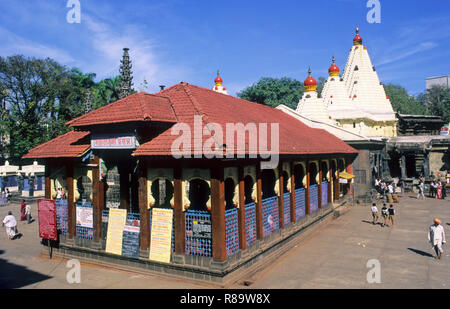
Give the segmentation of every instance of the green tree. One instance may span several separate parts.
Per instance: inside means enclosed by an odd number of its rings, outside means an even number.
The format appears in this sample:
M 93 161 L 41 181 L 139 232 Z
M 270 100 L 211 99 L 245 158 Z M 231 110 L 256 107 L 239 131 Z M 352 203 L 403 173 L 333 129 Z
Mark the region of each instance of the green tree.
M 294 79 L 285 77 L 279 79 L 275 78 L 261 78 L 258 82 L 238 93 L 237 96 L 243 99 L 261 104 L 267 105 L 272 107 L 276 107 L 281 104 L 283 104 L 291 108 L 295 109 L 304 92 L 304 88 L 303 83 Z
M 5 126 L 10 136 L 9 155 L 13 162 L 19 159 L 32 148 L 69 130 L 64 123 L 82 114 L 82 104 L 86 88 L 94 86 L 94 80 L 95 74 L 85 74 L 77 69 L 68 69 L 64 66 L 49 58 L 43 59 L 27 58 L 21 55 L 4 58 L 0 57 L 0 89 L 8 89 L 8 94 L 4 99 L 9 111 Z
M 424 97 L 426 104 L 433 115 L 440 116 L 446 123 L 450 123 L 450 88 L 445 87 L 441 86 L 433 86 L 432 88 L 428 89 Z
M 392 84 L 388 84 L 384 86 L 385 91 L 391 102 L 394 111 L 402 114 L 406 114 L 425 115 L 430 114 L 430 113 L 426 105 L 419 101 L 416 97 L 409 95 L 405 88 L 399 85 Z
M 93 109 L 96 109 L 116 101 L 119 99 L 120 83 L 120 77 L 116 75 L 116 77 L 104 79 L 96 84 L 93 89 L 94 103 Z

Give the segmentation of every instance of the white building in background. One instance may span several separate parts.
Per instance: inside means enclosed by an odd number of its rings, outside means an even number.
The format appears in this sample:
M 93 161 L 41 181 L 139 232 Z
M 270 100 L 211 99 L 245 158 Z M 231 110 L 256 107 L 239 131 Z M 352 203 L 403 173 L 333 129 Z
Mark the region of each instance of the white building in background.
M 430 77 L 426 79 L 426 88 L 427 90 L 432 88 L 434 86 L 441 86 L 449 88 L 450 86 L 450 76 L 439 76 L 437 77 Z
M 397 122 L 396 115 L 375 70 L 367 50 L 357 29 L 344 71 L 342 76 L 333 56 L 333 62 L 329 70 L 329 77 L 324 86 L 321 98 L 318 97 L 316 92 L 317 84 L 316 80 L 311 76 L 311 71 L 305 82 L 305 94 L 300 101 L 296 111 L 304 117 L 319 121 L 325 121 L 340 126 L 357 134 L 369 137 L 393 137 L 397 135 L 396 126 Z

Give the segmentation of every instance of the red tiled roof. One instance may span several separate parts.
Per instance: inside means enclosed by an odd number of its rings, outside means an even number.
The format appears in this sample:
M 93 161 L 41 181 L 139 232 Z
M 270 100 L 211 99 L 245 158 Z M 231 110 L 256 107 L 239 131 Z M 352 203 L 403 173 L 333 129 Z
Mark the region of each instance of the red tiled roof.
M 74 127 L 79 127 L 103 124 L 109 124 L 129 122 L 154 121 L 171 122 L 176 122 L 177 120 L 170 101 L 168 98 L 163 97 L 141 92 L 129 96 L 123 99 L 110 104 L 67 122 L 67 125 Z
M 59 158 L 80 157 L 90 149 L 90 145 L 80 140 L 86 137 L 91 133 L 89 132 L 75 131 L 71 131 L 67 133 L 47 142 L 36 147 L 28 152 L 22 159 L 32 159 L 55 158 Z
M 359 153 L 343 141 L 322 129 L 316 129 L 309 127 L 298 120 L 279 110 L 266 106 L 215 92 L 208 89 L 184 83 L 181 83 L 155 94 L 170 98 L 179 123 L 185 123 L 191 128 L 191 142 L 192 154 L 194 154 L 194 115 L 202 115 L 203 127 L 207 124 L 216 123 L 220 125 L 223 131 L 223 140 L 226 145 L 226 125 L 241 123 L 245 125 L 250 124 L 258 125 L 263 124 L 268 124 L 267 138 L 268 150 L 272 149 L 270 142 L 270 123 L 279 123 L 279 154 L 354 154 Z M 169 129 L 148 142 L 143 144 L 134 152 L 134 156 L 172 155 L 171 148 L 174 142 L 180 135 L 172 135 Z M 246 154 L 256 153 L 257 149 L 249 149 L 249 140 L 246 136 L 245 143 Z M 231 145 L 227 145 L 227 151 L 237 154 L 236 144 L 234 149 L 230 149 Z M 202 135 L 202 146 L 210 136 Z M 237 140 L 235 135 L 235 145 Z

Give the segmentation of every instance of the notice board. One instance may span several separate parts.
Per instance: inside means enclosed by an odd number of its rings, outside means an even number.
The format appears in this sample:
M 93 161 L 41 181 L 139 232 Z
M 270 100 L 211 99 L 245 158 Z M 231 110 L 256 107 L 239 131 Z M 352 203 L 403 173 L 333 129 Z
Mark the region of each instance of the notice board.
M 170 263 L 171 247 L 172 230 L 173 220 L 173 210 L 169 209 L 163 209 L 153 208 L 152 211 L 151 241 L 150 248 L 150 260 L 167 263 Z
M 38 211 L 39 231 L 40 238 L 52 240 L 57 240 L 57 231 L 56 208 L 56 201 L 52 200 L 40 199 L 38 201 Z
M 127 218 L 126 223 L 124 227 L 123 234 L 122 251 L 122 255 L 125 256 L 135 258 L 139 258 L 140 230 L 140 220 L 135 219 L 131 218 Z
M 76 225 L 80 227 L 91 228 L 92 230 L 93 226 L 93 208 L 85 205 L 84 204 L 80 205 L 77 204 L 76 211 Z
M 122 251 L 123 231 L 126 221 L 127 211 L 123 209 L 110 209 L 109 212 L 108 224 L 108 228 L 106 242 L 106 252 L 114 254 L 121 255 Z

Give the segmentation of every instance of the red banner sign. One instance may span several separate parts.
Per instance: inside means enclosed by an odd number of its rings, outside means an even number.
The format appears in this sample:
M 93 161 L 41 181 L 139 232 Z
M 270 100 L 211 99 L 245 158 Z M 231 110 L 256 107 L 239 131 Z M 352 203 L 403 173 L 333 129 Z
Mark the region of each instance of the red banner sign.
M 52 240 L 57 240 L 57 233 L 56 210 L 56 201 L 52 200 L 38 199 L 38 210 L 39 230 L 39 234 L 41 238 Z

